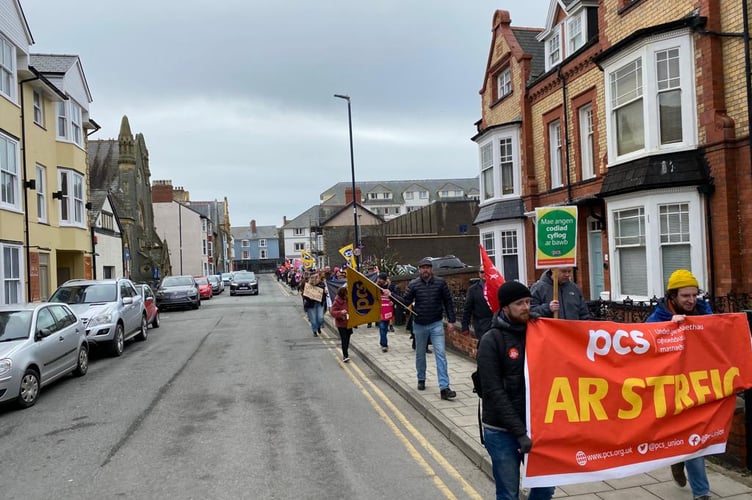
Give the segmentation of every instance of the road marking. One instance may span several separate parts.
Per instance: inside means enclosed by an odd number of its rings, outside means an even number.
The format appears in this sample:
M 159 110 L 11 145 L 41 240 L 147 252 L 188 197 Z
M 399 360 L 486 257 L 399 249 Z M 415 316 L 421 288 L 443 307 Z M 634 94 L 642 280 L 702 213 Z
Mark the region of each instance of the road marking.
M 330 350 L 343 368 L 345 372 L 359 388 L 374 408 L 416 461 L 433 479 L 433 481 L 446 498 L 455 499 L 455 495 L 441 479 L 404 434 L 387 412 L 368 391 L 363 383 L 367 385 L 378 397 L 408 432 L 449 475 L 462 485 L 463 491 L 471 498 L 481 500 L 482 497 L 459 473 L 433 445 L 421 434 L 394 404 L 365 374 L 352 360 L 348 364 L 342 361 L 337 350 L 336 338 L 327 331 L 319 336 L 324 338 L 324 342 L 330 345 Z

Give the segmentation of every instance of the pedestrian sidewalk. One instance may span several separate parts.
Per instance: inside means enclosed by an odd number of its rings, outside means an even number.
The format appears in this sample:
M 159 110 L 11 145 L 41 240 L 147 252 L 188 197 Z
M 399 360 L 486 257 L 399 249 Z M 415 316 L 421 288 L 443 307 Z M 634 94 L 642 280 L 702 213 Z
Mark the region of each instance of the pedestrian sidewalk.
M 378 325 L 371 328 L 362 325 L 355 329 L 351 341 L 351 349 L 402 396 L 487 474 L 492 477 L 490 459 L 479 439 L 478 418 L 478 398 L 472 391 L 471 373 L 475 370 L 475 362 L 462 355 L 447 350 L 447 356 L 451 387 L 458 393 L 454 401 L 441 400 L 437 380 L 434 354 L 427 354 L 426 391 L 418 391 L 415 367 L 415 356 L 408 331 L 401 327 L 395 327 L 395 332 L 389 332 L 389 350 L 385 354 L 380 350 Z M 680 488 L 673 482 L 668 466 L 648 473 L 621 479 L 564 486 L 558 487 L 554 498 L 569 498 L 581 500 L 639 500 L 643 499 L 688 500 L 692 498 L 690 487 Z M 752 499 L 752 477 L 706 461 L 713 499 Z M 325 319 L 330 329 L 336 333 L 332 318 L 327 314 Z

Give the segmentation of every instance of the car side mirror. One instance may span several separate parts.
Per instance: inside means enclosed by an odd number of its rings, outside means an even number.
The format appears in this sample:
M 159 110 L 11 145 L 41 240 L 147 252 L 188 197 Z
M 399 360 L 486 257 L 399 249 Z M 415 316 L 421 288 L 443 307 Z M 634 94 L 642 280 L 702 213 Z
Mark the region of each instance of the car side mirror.
M 49 328 L 41 328 L 36 331 L 35 338 L 37 340 L 39 340 L 48 336 L 52 333 L 51 329 Z
M 122 300 L 122 301 L 124 305 L 128 305 L 133 303 L 133 298 L 131 297 L 124 297 Z

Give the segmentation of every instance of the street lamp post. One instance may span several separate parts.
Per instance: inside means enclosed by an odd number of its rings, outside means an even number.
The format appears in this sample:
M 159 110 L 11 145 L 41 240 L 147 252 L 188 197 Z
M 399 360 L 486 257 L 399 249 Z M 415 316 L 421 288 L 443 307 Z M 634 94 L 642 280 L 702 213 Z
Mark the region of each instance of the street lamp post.
M 354 235 L 353 254 L 355 255 L 356 269 L 359 270 L 360 259 L 359 232 L 358 226 L 357 207 L 356 193 L 355 174 L 354 159 L 353 144 L 352 123 L 351 112 L 350 95 L 335 94 L 334 97 L 346 100 L 347 102 L 348 116 L 349 136 L 351 167 L 352 191 L 353 216 L 354 224 Z

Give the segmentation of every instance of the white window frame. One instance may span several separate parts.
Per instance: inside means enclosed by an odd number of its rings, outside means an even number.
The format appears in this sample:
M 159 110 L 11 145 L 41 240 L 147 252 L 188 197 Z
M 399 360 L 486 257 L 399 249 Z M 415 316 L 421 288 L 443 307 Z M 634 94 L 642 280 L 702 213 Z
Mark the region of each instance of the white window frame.
M 75 170 L 62 168 L 58 172 L 59 190 L 63 192 L 60 201 L 60 225 L 63 226 L 85 228 L 84 196 L 85 196 L 84 188 L 85 184 L 84 176 Z
M 305 236 L 306 232 L 306 228 L 293 228 L 293 235 L 296 236 Z
M 67 101 L 63 100 L 58 102 L 57 106 L 56 127 L 56 136 L 58 140 L 68 141 L 70 136 L 69 133 L 69 121 Z
M 259 247 L 261 248 L 265 248 L 267 245 L 267 240 L 263 238 L 259 239 Z
M 244 250 L 242 251 L 241 260 L 250 260 L 251 256 L 250 255 L 250 250 Z
M 695 149 L 698 143 L 694 45 L 691 34 L 686 30 L 678 32 L 657 35 L 646 40 L 632 49 L 604 65 L 606 116 L 606 128 L 609 164 L 613 165 L 653 154 Z M 642 148 L 619 155 L 616 132 L 616 110 L 627 103 L 623 102 L 617 103 L 611 83 L 616 72 L 620 69 L 639 60 L 641 62 L 642 80 L 641 95 L 635 97 L 636 100 L 642 99 L 642 115 L 644 144 Z M 681 116 L 682 140 L 667 144 L 660 144 L 660 120 L 658 104 L 659 86 L 656 67 L 656 54 L 672 48 L 678 49 L 679 55 L 681 101 Z
M 296 253 L 306 249 L 305 247 L 305 243 L 303 242 L 294 242 L 293 246 L 294 250 Z
M 266 249 L 260 249 L 260 253 L 259 258 L 263 260 L 268 258 L 268 250 Z
M 10 136 L 0 132 L 0 209 L 6 209 L 14 211 L 21 211 L 21 172 L 19 148 L 19 142 Z
M 579 117 L 580 139 L 580 154 L 582 179 L 585 180 L 595 177 L 595 147 L 593 123 L 593 108 L 592 104 L 587 104 L 579 108 L 578 113 Z
M 585 9 L 582 13 L 568 17 L 566 25 L 567 29 L 567 56 L 571 55 L 585 44 L 585 35 L 583 27 L 585 26 L 584 19 L 584 15 Z
M 250 240 L 246 239 L 242 239 L 241 242 L 241 248 L 249 248 L 250 246 Z
M 37 216 L 38 222 L 47 223 L 48 219 L 47 200 L 46 198 L 47 194 L 47 186 L 46 169 L 43 165 L 37 164 L 36 167 L 36 175 L 35 182 L 36 186 Z
M 507 221 L 486 226 L 480 229 L 480 242 L 486 250 L 490 258 L 505 280 L 509 281 L 514 278 L 508 276 L 504 268 L 504 256 L 515 255 L 519 275 L 516 279 L 522 283 L 527 283 L 527 278 L 526 274 L 527 270 L 526 259 L 525 221 Z M 504 245 L 504 239 L 508 234 L 513 232 L 515 236 L 516 246 L 514 249 Z
M 563 49 L 561 42 L 562 38 L 561 34 L 562 28 L 560 23 L 552 29 L 550 35 L 545 41 L 546 67 L 547 70 L 554 67 L 562 61 Z
M 422 199 L 428 199 L 429 197 L 429 192 L 424 190 L 419 192 L 419 198 Z
M 703 209 L 704 203 L 702 197 L 693 186 L 687 188 L 670 188 L 652 191 L 648 194 L 642 192 L 638 195 L 632 194 L 611 198 L 607 202 L 608 219 L 611 227 L 615 227 L 614 212 L 643 207 L 645 216 L 645 237 L 647 280 L 647 295 L 629 295 L 632 300 L 648 300 L 654 296 L 661 297 L 666 293 L 662 267 L 662 253 L 652 250 L 661 247 L 660 207 L 667 205 L 688 204 L 689 221 L 691 270 L 698 280 L 701 288 L 705 289 L 706 278 L 705 267 L 706 260 L 705 243 L 705 231 Z M 611 293 L 612 300 L 624 300 L 628 294 L 621 293 L 620 260 L 615 239 L 616 233 L 614 228 L 608 232 L 611 255 L 610 275 L 612 288 Z
M 493 199 L 495 196 L 495 189 L 496 183 L 494 179 L 493 142 L 494 141 L 488 141 L 479 146 L 480 158 L 480 172 L 481 194 L 483 200 Z
M 18 245 L 4 244 L 0 243 L 0 304 L 6 304 L 23 303 L 25 299 L 24 296 L 25 285 L 24 280 L 24 264 L 22 246 Z M 11 289 L 15 291 L 15 298 L 12 298 L 10 293 Z M 11 269 L 12 275 L 6 275 L 6 269 Z M 12 262 L 6 262 L 10 256 Z
M 83 109 L 79 104 L 72 100 L 70 100 L 70 114 L 70 121 L 71 133 L 70 135 L 72 142 L 81 147 L 83 147 Z
M 16 47 L 5 38 L 0 35 L 0 94 L 16 104 L 17 90 L 16 51 Z
M 482 202 L 515 198 L 519 198 L 521 194 L 521 169 L 519 135 L 519 127 L 510 127 L 496 130 L 479 144 L 481 171 L 480 179 L 481 185 L 481 198 Z M 503 164 L 511 165 L 512 177 L 511 186 L 506 184 L 503 174 Z M 484 148 L 490 147 L 490 158 L 492 173 L 484 175 L 488 168 L 484 163 L 490 160 L 487 156 L 484 160 Z M 493 195 L 489 197 L 485 193 L 489 190 L 485 185 L 486 179 L 490 177 L 493 179 Z M 502 157 L 502 143 L 508 150 L 508 154 Z M 460 192 L 460 196 L 464 196 L 464 192 Z
M 563 186 L 562 171 L 562 153 L 561 130 L 561 121 L 557 119 L 548 124 L 549 156 L 549 162 L 550 168 L 549 170 L 551 182 L 551 189 L 555 189 Z
M 511 70 L 507 68 L 501 71 L 497 77 L 497 99 L 500 99 L 512 93 Z
M 407 191 L 409 192 L 405 192 L 404 195 L 405 200 L 413 200 L 414 198 L 414 192 L 412 191 Z
M 44 97 L 40 91 L 34 89 L 33 94 L 33 115 L 34 123 L 40 126 L 40 127 L 44 127 L 45 123 L 44 116 Z

